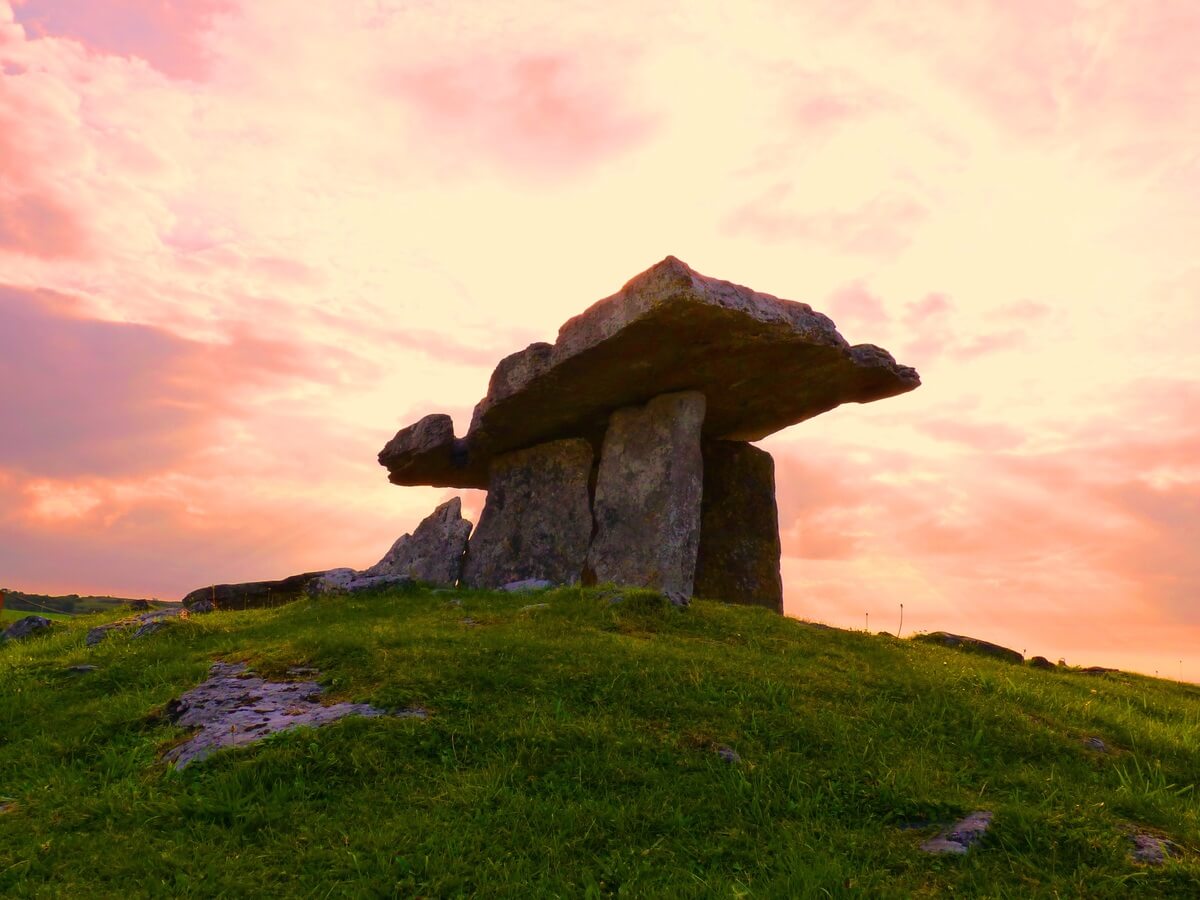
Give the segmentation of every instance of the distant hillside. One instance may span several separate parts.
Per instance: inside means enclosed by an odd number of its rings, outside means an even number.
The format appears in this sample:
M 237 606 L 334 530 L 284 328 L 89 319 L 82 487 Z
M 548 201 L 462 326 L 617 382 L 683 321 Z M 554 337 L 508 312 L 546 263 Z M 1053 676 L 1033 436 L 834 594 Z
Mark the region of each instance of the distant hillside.
M 48 635 L 0 645 L 0 896 L 91 898 L 146 893 L 175 897 L 899 897 L 1200 897 L 1200 688 L 1126 673 L 1042 670 L 917 641 L 818 627 L 759 609 L 699 601 L 681 610 L 645 590 L 565 589 L 523 595 L 455 590 L 396 590 L 304 600 L 276 608 L 195 615 L 139 637 L 126 630 L 90 647 L 85 638 L 105 617 L 56 623 Z M 326 727 L 295 729 L 169 772 L 162 756 L 188 736 L 173 702 L 205 680 L 215 660 L 247 665 L 269 681 L 319 681 L 325 702 L 352 701 L 391 711 L 421 707 L 428 717 L 347 718 Z M 938 832 L 974 812 L 993 817 L 984 838 L 964 856 L 932 856 L 921 849 Z M 1160 865 L 1138 861 L 1134 853 L 1153 840 L 1170 848 Z
M 22 592 L 0 587 L 0 591 L 4 597 L 4 610 L 34 613 L 57 613 L 71 615 L 78 615 L 105 611 L 123 607 L 136 601 L 132 598 L 88 595 L 84 596 L 75 594 L 56 596 Z M 153 606 L 167 605 L 157 600 L 147 600 Z

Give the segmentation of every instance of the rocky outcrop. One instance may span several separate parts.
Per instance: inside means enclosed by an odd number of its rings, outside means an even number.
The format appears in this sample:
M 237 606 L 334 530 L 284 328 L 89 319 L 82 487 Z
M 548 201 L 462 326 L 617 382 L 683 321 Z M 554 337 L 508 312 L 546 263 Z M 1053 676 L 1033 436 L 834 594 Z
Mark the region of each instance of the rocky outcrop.
M 712 439 L 755 440 L 848 402 L 864 403 L 910 391 L 921 383 L 915 370 L 897 364 L 887 352 L 872 345 L 850 346 L 827 317 L 800 302 L 786 300 L 699 274 L 674 257 L 668 257 L 562 326 L 555 343 L 536 343 L 499 361 L 464 438 L 455 440 L 449 416 L 429 416 L 397 433 L 378 456 L 394 484 L 484 488 L 491 459 L 500 454 L 565 437 L 583 437 L 598 446 L 613 410 L 645 403 L 660 394 L 696 390 L 708 397 L 704 436 Z
M 29 615 L 18 620 L 12 624 L 0 634 L 0 640 L 18 640 L 48 632 L 53 628 L 53 622 L 49 619 L 36 615 Z
M 614 411 L 604 438 L 595 494 L 595 533 L 587 554 L 587 581 L 646 587 L 691 597 L 700 537 L 700 520 L 703 471 L 701 436 L 706 406 L 704 395 L 694 391 L 659 396 L 644 406 Z
M 588 489 L 594 454 L 590 443 L 578 439 L 551 442 L 499 457 L 490 466 L 487 502 L 468 545 L 461 580 L 466 587 L 497 588 L 515 582 L 535 580 L 568 585 L 579 581 L 592 532 L 592 520 Z
M 189 611 L 182 605 L 131 616 L 91 628 L 85 638 L 85 645 L 94 646 L 116 633 L 132 631 L 134 639 L 154 634 L 166 627 L 171 620 L 189 618 Z
M 195 589 L 182 599 L 183 606 L 188 608 L 203 600 L 208 600 L 216 610 L 239 610 L 275 606 L 294 601 L 303 597 L 310 582 L 323 575 L 324 571 L 302 573 L 279 580 L 216 585 Z
M 775 496 L 774 463 L 770 454 L 747 443 L 726 441 L 704 441 L 703 446 L 703 495 L 701 507 L 701 528 L 694 591 L 697 596 L 734 603 L 761 605 L 782 613 L 781 547 Z
M 1012 663 L 1021 664 L 1025 661 L 1022 654 L 1016 651 L 984 640 L 942 632 L 934 632 L 915 636 L 915 640 L 932 643 L 994 657 Z
M 458 583 L 461 573 L 463 558 L 473 524 L 461 517 L 461 498 L 455 497 L 436 508 L 434 512 L 424 519 L 411 534 L 402 535 L 379 562 L 361 572 L 363 576 L 402 576 L 412 581 L 450 588 Z
M 350 568 L 335 568 L 321 574 L 308 583 L 307 594 L 316 597 L 334 593 L 355 593 L 361 591 L 389 587 L 408 586 L 414 583 L 412 579 L 402 575 L 368 575 Z

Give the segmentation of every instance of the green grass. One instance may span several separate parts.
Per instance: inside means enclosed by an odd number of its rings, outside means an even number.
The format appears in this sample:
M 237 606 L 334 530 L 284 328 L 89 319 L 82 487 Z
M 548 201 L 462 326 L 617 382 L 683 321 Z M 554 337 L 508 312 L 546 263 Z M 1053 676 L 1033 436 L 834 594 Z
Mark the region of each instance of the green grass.
M 68 623 L 51 636 L 0 648 L 0 803 L 0 896 L 196 896 L 804 897 L 809 896 L 1200 896 L 1200 775 L 1200 689 L 1150 678 L 1037 671 L 917 642 L 820 629 L 758 609 L 698 602 L 680 611 L 643 592 L 611 606 L 595 591 L 564 589 L 533 597 L 463 592 L 460 608 L 444 592 L 392 592 L 199 617 L 144 640 L 115 637 L 92 649 L 82 645 L 88 623 Z M 289 665 L 317 665 L 331 697 L 391 707 L 424 705 L 430 719 L 348 719 L 323 729 L 288 732 L 175 772 L 157 760 L 183 733 L 160 714 L 166 702 L 198 683 L 215 659 L 248 660 L 260 674 L 281 676 Z M 930 858 L 917 849 L 937 825 L 976 808 L 995 812 L 990 834 L 965 858 Z M 1169 836 L 1181 853 L 1162 867 L 1139 866 L 1128 858 L 1128 830 L 1134 826 Z M 733 746 L 743 762 L 726 765 L 714 750 Z M 64 668 L 87 661 L 101 668 L 85 676 Z M 1101 755 L 1083 745 L 1093 735 L 1112 751 Z
M 37 615 L 55 621 L 65 621 L 74 618 L 71 614 L 38 610 L 18 610 L 6 608 L 0 611 L 0 625 L 6 626 L 21 619 L 31 615 Z

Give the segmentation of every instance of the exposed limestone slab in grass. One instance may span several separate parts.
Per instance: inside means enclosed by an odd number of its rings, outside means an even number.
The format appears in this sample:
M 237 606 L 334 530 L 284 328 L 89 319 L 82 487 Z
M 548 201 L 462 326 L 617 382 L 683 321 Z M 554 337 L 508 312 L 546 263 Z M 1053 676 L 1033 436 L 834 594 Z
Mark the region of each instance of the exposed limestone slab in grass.
M 48 632 L 53 626 L 52 621 L 44 617 L 35 615 L 30 615 L 24 617 L 11 625 L 0 634 L 0 643 L 10 640 L 17 640 L 26 638 L 34 635 Z
M 153 634 L 163 629 L 171 619 L 185 619 L 189 617 L 189 613 L 184 607 L 180 606 L 136 615 L 90 629 L 85 639 L 86 646 L 95 646 L 115 632 L 134 631 L 133 638 L 139 638 Z
M 934 854 L 964 854 L 985 835 L 991 824 L 992 813 L 988 811 L 975 811 L 957 822 L 948 829 L 922 844 L 921 848 L 924 852 Z
M 1131 856 L 1135 861 L 1150 865 L 1162 865 L 1168 857 L 1172 855 L 1171 850 L 1172 845 L 1169 840 L 1155 835 L 1143 832 L 1134 832 L 1130 837 L 1132 845 Z
M 246 665 L 218 662 L 213 665 L 207 680 L 168 705 L 168 715 L 180 726 L 200 729 L 190 739 L 167 752 L 164 758 L 179 768 L 206 757 L 218 749 L 250 744 L 271 734 L 302 726 L 318 727 L 348 716 L 377 717 L 387 715 L 423 718 L 429 714 L 416 706 L 389 713 L 368 704 L 340 703 L 322 706 L 318 698 L 324 689 L 313 681 L 274 682 L 249 674 Z

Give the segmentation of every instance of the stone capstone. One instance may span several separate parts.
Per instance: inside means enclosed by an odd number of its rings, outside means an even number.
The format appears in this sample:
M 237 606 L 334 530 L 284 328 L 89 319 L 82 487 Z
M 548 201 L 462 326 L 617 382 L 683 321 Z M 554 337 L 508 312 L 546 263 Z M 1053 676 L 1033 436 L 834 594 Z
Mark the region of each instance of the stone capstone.
M 319 702 L 323 687 L 312 681 L 274 682 L 249 674 L 245 665 L 219 662 L 212 666 L 207 680 L 168 704 L 167 714 L 179 727 L 199 729 L 186 741 L 169 750 L 163 758 L 180 768 L 204 758 L 218 749 L 257 742 L 269 734 L 301 726 L 318 727 L 351 715 L 373 717 L 390 714 L 368 704 L 340 703 L 324 706 Z M 426 718 L 426 710 L 413 707 L 391 712 L 392 716 Z
M 775 496 L 774 463 L 770 454 L 747 443 L 726 441 L 704 441 L 702 445 L 703 459 L 703 489 L 700 536 L 694 591 L 697 596 L 734 603 L 761 605 L 782 613 L 781 547 Z
M 363 576 L 396 575 L 427 584 L 452 587 L 460 578 L 463 558 L 473 524 L 461 517 L 461 498 L 455 497 L 441 505 L 418 525 L 412 534 L 401 535 L 379 562 L 362 572 Z
M 645 587 L 686 598 L 692 595 L 699 541 L 703 468 L 701 436 L 707 402 L 703 394 L 692 391 L 658 396 L 644 406 L 621 409 L 612 414 L 604 438 L 594 500 L 595 533 L 587 553 L 586 581 Z
M 212 585 L 194 590 L 182 598 L 182 604 L 188 608 L 203 600 L 209 600 L 215 609 L 228 610 L 252 609 L 279 605 L 297 600 L 304 596 L 309 583 L 325 573 L 318 571 L 299 574 L 281 580 Z
M 579 582 L 592 532 L 592 520 L 588 489 L 594 454 L 591 444 L 585 440 L 573 439 L 550 442 L 497 457 L 490 466 L 487 499 L 478 524 L 468 544 L 461 580 L 464 587 L 497 588 L 516 582 L 536 580 L 559 584 L 571 584 Z
M 42 616 L 34 615 L 29 615 L 18 620 L 9 626 L 0 635 L 4 640 L 17 640 L 27 638 L 39 634 L 45 633 L 52 629 L 53 625 L 51 620 Z
M 398 432 L 378 455 L 393 484 L 486 488 L 490 462 L 499 455 L 561 438 L 583 438 L 598 446 L 616 409 L 644 404 L 660 394 L 697 390 L 708 398 L 703 430 L 705 438 L 751 441 L 849 402 L 864 403 L 911 391 L 921 383 L 915 370 L 898 364 L 885 350 L 869 344 L 850 346 L 830 319 L 803 303 L 786 300 L 699 274 L 674 257 L 668 257 L 562 326 L 554 343 L 536 343 L 499 361 L 463 439 L 455 439 L 451 417 L 433 414 Z

